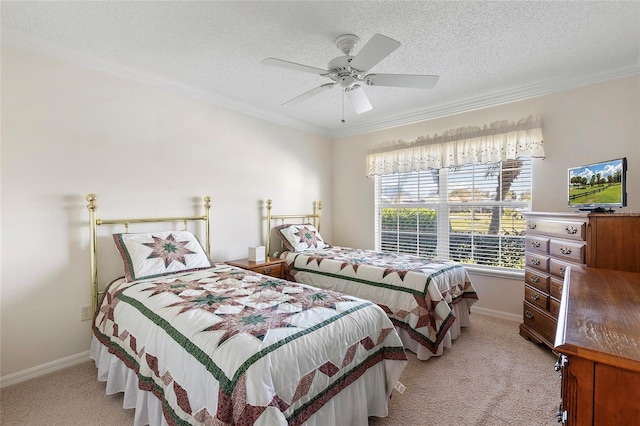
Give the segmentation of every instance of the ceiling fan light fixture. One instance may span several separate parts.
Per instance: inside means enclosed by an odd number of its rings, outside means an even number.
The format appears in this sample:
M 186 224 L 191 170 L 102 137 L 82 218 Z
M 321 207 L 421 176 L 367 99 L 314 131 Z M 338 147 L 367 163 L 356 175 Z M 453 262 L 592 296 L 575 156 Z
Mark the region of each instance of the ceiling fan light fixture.
M 364 91 L 359 84 L 355 84 L 350 87 L 345 88 L 344 92 L 349 100 L 356 114 L 360 114 L 372 110 L 373 108 L 369 100 Z

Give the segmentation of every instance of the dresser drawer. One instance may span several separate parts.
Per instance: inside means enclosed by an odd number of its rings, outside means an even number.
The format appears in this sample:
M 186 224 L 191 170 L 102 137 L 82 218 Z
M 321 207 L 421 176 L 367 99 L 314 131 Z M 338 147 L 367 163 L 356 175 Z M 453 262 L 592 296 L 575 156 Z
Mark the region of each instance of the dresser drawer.
M 274 277 L 279 278 L 284 277 L 284 266 L 283 262 L 278 264 L 268 265 L 266 266 L 258 267 L 251 269 L 253 271 L 257 273 Z
M 546 220 L 529 217 L 526 222 L 527 234 L 540 234 L 554 236 L 558 236 L 564 238 L 582 241 L 586 240 L 586 223 L 581 221 L 561 220 Z
M 549 239 L 545 237 L 529 236 L 525 236 L 525 250 L 527 251 L 547 254 L 549 245 Z
M 527 267 L 535 268 L 540 271 L 548 272 L 548 266 L 549 260 L 548 256 L 546 256 L 529 252 L 525 252 L 525 262 Z
M 550 267 L 549 271 L 551 275 L 559 278 L 563 279 L 568 266 L 576 264 L 574 264 L 555 259 L 550 259 Z
M 551 239 L 550 242 L 550 252 L 549 252 L 552 257 L 556 257 L 565 258 L 572 261 L 579 263 L 585 263 L 585 249 L 586 247 L 584 243 L 565 241 Z
M 559 301 L 552 298 L 549 301 L 549 313 L 557 320 L 559 314 L 560 308 L 560 303 Z
M 539 271 L 527 268 L 525 271 L 525 283 L 549 295 L 549 283 L 550 279 L 549 275 L 539 272 Z
M 535 306 L 543 310 L 548 310 L 549 296 L 535 288 L 530 287 L 525 285 L 525 300 Z
M 523 304 L 523 308 L 524 324 L 537 331 L 541 335 L 549 342 L 553 344 L 556 332 L 557 322 L 550 314 L 525 301 Z
M 557 299 L 558 301 L 561 300 L 564 282 L 561 280 L 557 278 L 553 277 L 551 277 L 550 284 L 550 296 L 553 298 Z

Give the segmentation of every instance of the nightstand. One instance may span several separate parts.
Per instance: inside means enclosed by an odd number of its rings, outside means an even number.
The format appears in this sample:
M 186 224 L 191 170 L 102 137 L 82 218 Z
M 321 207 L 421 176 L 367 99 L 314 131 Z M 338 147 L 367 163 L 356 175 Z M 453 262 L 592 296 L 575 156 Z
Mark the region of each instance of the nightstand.
M 263 262 L 255 262 L 248 260 L 248 258 L 224 262 L 227 264 L 256 272 L 261 274 L 283 279 L 285 275 L 285 260 L 278 258 L 271 258 L 267 257 Z

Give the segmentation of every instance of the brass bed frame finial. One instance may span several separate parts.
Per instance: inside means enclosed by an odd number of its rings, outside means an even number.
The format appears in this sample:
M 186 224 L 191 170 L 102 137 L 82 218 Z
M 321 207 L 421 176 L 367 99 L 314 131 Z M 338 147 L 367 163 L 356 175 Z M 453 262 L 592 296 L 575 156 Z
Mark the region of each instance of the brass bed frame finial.
M 272 207 L 272 200 L 267 198 L 266 203 L 267 216 L 266 218 L 267 222 L 266 239 L 265 246 L 266 244 L 266 252 L 269 257 L 271 254 L 270 240 L 272 225 L 272 220 L 279 220 L 283 222 L 286 219 L 302 219 L 313 220 L 313 224 L 320 233 L 322 201 L 318 200 L 313 202 L 313 213 L 307 214 L 274 215 L 271 213 Z
M 180 216 L 176 217 L 142 218 L 110 219 L 107 220 L 96 218 L 96 211 L 98 206 L 96 202 L 98 198 L 96 194 L 90 193 L 85 197 L 88 202 L 87 207 L 89 211 L 90 251 L 90 278 L 92 301 L 92 313 L 97 309 L 100 293 L 98 286 L 97 238 L 97 226 L 108 224 L 121 224 L 125 226 L 126 232 L 129 232 L 129 224 L 135 223 L 184 222 L 186 231 L 188 221 L 205 221 L 205 236 L 206 242 L 205 246 L 207 255 L 211 256 L 210 245 L 210 217 L 211 197 L 206 195 L 203 199 L 204 215 L 200 216 Z

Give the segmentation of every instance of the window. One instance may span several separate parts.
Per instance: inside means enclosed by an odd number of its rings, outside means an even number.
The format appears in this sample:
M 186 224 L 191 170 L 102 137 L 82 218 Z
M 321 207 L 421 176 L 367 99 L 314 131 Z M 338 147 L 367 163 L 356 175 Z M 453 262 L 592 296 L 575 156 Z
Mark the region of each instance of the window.
M 531 158 L 522 158 L 491 164 L 469 165 L 446 169 L 399 173 L 376 176 L 376 249 L 387 252 L 408 253 L 426 257 L 435 256 L 464 263 L 493 267 L 524 268 L 524 219 L 522 213 L 531 210 Z

